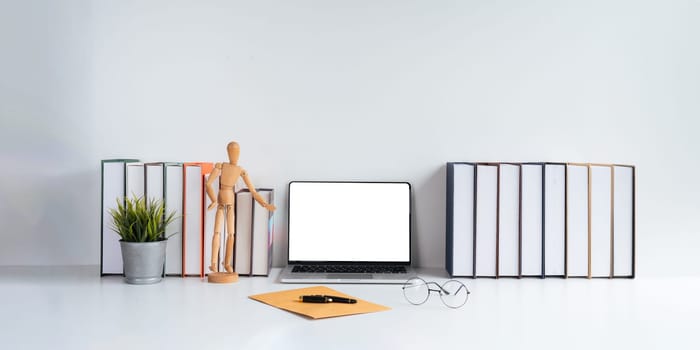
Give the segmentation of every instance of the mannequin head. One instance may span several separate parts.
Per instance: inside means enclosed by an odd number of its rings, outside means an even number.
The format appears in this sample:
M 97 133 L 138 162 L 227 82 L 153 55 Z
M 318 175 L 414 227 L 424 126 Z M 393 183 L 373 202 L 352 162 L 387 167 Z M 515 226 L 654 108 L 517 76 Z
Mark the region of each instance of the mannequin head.
M 227 146 L 227 150 L 230 163 L 236 166 L 239 158 L 240 150 L 239 144 L 236 142 L 230 142 Z

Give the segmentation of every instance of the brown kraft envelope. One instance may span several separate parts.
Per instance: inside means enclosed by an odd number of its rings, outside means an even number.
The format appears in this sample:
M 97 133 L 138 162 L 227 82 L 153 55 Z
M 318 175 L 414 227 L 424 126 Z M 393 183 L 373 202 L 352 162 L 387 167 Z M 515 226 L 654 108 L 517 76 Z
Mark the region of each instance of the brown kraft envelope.
M 282 309 L 289 311 L 315 319 L 334 317 L 375 312 L 389 310 L 390 308 L 382 305 L 376 304 L 356 298 L 324 286 L 311 287 L 268 293 L 253 295 L 249 296 L 251 299 Z M 304 295 L 328 295 L 356 299 L 357 303 L 353 304 L 335 303 L 307 303 L 301 302 L 300 297 Z

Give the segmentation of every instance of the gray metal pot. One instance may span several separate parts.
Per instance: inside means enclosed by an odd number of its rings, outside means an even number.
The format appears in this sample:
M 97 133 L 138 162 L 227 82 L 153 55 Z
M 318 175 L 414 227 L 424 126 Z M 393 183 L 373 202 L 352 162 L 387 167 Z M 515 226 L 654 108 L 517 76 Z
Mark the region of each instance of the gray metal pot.
M 125 281 L 130 284 L 151 284 L 161 282 L 164 266 L 165 256 L 167 240 L 153 242 L 130 242 L 120 241 L 123 261 L 124 273 Z

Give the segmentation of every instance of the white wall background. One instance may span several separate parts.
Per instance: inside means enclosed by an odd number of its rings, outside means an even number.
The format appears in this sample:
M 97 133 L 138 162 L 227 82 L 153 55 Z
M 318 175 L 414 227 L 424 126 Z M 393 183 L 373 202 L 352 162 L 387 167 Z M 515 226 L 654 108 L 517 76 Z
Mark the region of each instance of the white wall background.
M 0 265 L 99 264 L 99 159 L 130 156 L 149 161 L 226 161 L 225 143 L 236 139 L 242 146 L 241 162 L 257 185 L 276 188 L 278 208 L 274 264 L 282 265 L 286 257 L 286 182 L 296 179 L 409 180 L 415 188 L 414 258 L 420 266 L 444 266 L 444 162 L 472 160 L 529 161 L 533 160 L 630 163 L 638 165 L 638 273 L 700 273 L 696 257 L 700 239 L 700 167 L 698 163 L 700 120 L 700 2 L 691 0 L 603 1 L 401 1 L 397 0 L 293 1 L 172 1 L 0 0 Z

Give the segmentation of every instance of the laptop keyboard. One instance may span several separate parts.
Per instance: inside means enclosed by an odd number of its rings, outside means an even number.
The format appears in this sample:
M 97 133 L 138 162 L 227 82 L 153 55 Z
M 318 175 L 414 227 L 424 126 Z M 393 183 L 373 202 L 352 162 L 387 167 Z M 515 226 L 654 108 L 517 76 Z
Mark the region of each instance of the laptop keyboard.
M 292 272 L 311 273 L 379 273 L 390 274 L 406 273 L 406 269 L 405 266 L 387 266 L 365 265 L 297 265 L 293 267 Z

